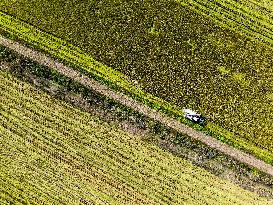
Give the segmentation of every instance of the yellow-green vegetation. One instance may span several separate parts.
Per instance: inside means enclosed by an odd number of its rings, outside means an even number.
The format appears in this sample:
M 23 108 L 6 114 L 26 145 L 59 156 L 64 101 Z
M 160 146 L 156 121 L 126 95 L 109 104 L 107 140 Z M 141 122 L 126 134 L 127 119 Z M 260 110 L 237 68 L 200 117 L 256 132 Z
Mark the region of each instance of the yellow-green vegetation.
M 159 23 L 155 21 L 150 29 L 150 33 L 157 36 L 161 33 L 158 31 L 158 25 Z
M 265 199 L 259 197 L 253 193 L 242 189 L 227 181 L 221 179 L 200 168 L 195 167 L 188 162 L 142 140 L 100 120 L 96 117 L 80 110 L 64 102 L 55 99 L 28 84 L 17 79 L 6 73 L 0 71 L 0 116 L 1 120 L 0 131 L 1 160 L 0 173 L 0 204 L 91 204 L 201 204 L 272 204 Z
M 272 92 L 273 72 L 272 49 L 215 24 L 207 18 L 193 11 L 191 1 L 185 1 L 183 7 L 179 2 L 165 0 L 130 2 L 122 0 L 118 1 L 84 1 L 22 0 L 1 0 L 0 5 L 0 10 L 15 16 L 15 18 L 0 12 L 0 24 L 2 28 L 16 35 L 42 49 L 60 58 L 81 66 L 83 71 L 90 73 L 119 86 L 129 94 L 158 110 L 173 113 L 177 116 L 182 115 L 177 107 L 190 107 L 200 111 L 208 117 L 209 121 L 207 128 L 218 135 L 228 133 L 219 139 L 227 139 L 236 146 L 243 148 L 268 162 L 272 163 L 273 133 L 271 120 L 273 116 L 272 107 L 267 105 L 271 102 L 267 95 Z M 234 16 L 247 15 L 246 21 L 237 22 L 233 28 L 238 27 L 238 31 L 246 25 L 251 27 L 248 32 L 258 33 L 250 26 L 259 24 L 262 28 L 264 20 L 259 21 L 259 18 L 264 19 L 271 15 L 267 12 L 262 13 L 255 10 L 253 6 L 248 6 L 247 1 L 237 2 L 231 0 L 228 9 Z M 211 11 L 228 2 L 194 1 L 199 5 L 207 6 Z M 243 4 L 242 8 L 248 7 L 248 12 L 258 12 L 260 16 L 256 15 L 252 18 L 247 12 L 237 12 L 238 4 Z M 138 80 L 143 89 L 132 86 L 128 79 Z M 16 18 L 23 20 L 35 26 L 24 23 Z M 194 7 L 202 12 L 201 7 Z M 227 19 L 228 15 L 222 15 Z
M 221 74 L 224 75 L 230 74 L 230 70 L 228 70 L 223 66 L 219 66 L 218 69 Z

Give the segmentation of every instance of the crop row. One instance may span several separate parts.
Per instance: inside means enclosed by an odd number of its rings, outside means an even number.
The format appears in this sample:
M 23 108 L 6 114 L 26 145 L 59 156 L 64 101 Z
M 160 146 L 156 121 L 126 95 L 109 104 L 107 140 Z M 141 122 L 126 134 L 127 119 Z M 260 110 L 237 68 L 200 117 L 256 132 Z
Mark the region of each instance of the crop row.
M 108 178 L 101 169 L 95 169 L 93 162 L 94 163 L 92 160 L 92 167 L 89 162 L 88 167 L 88 169 L 84 167 L 86 167 L 86 164 L 83 168 L 83 170 L 81 170 L 82 168 L 75 165 L 73 164 L 80 164 L 77 160 L 72 158 L 73 160 L 74 161 L 69 160 L 68 156 L 61 156 L 65 154 L 58 153 L 58 154 L 54 156 L 53 154 L 54 152 L 49 150 L 53 148 L 49 143 L 45 148 L 46 155 L 49 156 L 46 158 L 55 158 L 60 161 L 61 165 L 65 163 L 66 164 L 70 165 L 69 168 L 69 172 L 70 172 L 78 178 L 82 177 L 84 179 L 89 179 L 87 180 L 96 184 L 92 184 L 93 187 L 102 193 L 106 194 L 107 195 L 114 195 L 115 191 L 117 193 L 121 192 L 116 188 L 118 188 L 115 184 L 115 180 L 113 179 L 109 181 L 109 175 Z M 100 185 L 102 183 L 109 185 L 107 186 L 111 185 L 111 189 L 109 191 L 106 186 L 105 188 L 104 186 L 99 187 L 99 183 Z M 97 158 L 101 160 L 99 161 L 105 161 L 104 166 L 107 166 L 105 159 L 103 159 Z M 98 156 L 93 154 L 95 153 L 89 153 L 92 157 L 96 156 L 97 157 Z M 34 149 L 41 149 L 39 146 Z M 80 169 L 82 173 L 78 174 L 79 170 Z M 109 196 L 108 199 L 109 201 Z
M 109 154 L 111 154 L 111 148 L 112 150 L 114 146 L 115 145 L 111 144 L 106 147 L 104 146 L 104 147 L 108 149 L 106 150 L 110 150 L 110 153 L 101 153 L 100 155 L 92 153 L 87 153 L 91 156 L 101 156 L 103 154 L 104 157 L 108 155 L 109 157 Z M 161 183 L 165 181 L 163 180 L 169 179 L 165 176 L 162 177 L 165 177 L 161 179 Z M 131 173 L 132 175 L 133 171 L 134 170 L 127 170 L 127 173 Z M 47 129 L 47 134 L 49 135 L 53 134 L 48 130 Z M 133 180 L 131 177 L 131 181 L 137 182 L 138 181 L 142 181 L 140 180 Z M 95 144 L 100 147 L 102 147 L 103 145 L 104 144 L 100 145 L 99 143 Z M 108 164 L 110 165 L 114 163 L 113 158 L 112 161 Z M 107 160 L 104 158 L 105 159 L 100 159 L 106 163 Z M 119 167 L 123 167 L 123 166 L 128 168 L 128 165 L 123 165 Z M 32 127 L 32 131 L 40 132 L 39 131 L 39 130 L 34 130 Z M 13 106 L 9 104 L 10 111 Z M 152 182 L 154 181 L 148 181 L 151 186 L 152 184 Z M 26 114 L 23 116 L 29 117 L 28 114 L 24 113 Z M 118 150 L 115 150 L 115 153 L 118 153 Z M 40 125 L 39 128 L 41 130 L 42 127 Z M 92 162 L 94 163 L 94 159 L 92 159 Z M 24 125 L 24 129 L 26 126 L 27 125 Z M 80 133 L 76 132 L 78 133 L 76 134 L 82 134 Z M 34 119 L 32 120 L 36 120 L 38 119 Z M 20 111 L 21 110 L 17 111 L 20 112 Z M 98 147 L 95 148 L 98 149 Z M 93 165 L 94 167 L 94 164 L 91 164 Z M 155 187 L 155 185 L 152 186 Z M 118 173 L 121 174 L 123 173 Z M 12 100 L 14 100 L 13 98 Z M 127 158 L 129 158 L 128 156 Z M 17 123 L 18 125 L 18 122 Z M 90 133 L 89 134 L 90 136 Z M 108 168 L 109 170 L 109 167 Z M 170 191 L 170 188 L 169 189 Z
M 13 141 L 18 143 L 18 145 L 12 144 L 12 142 L 4 148 L 8 149 L 10 146 L 15 151 L 13 152 L 19 155 L 21 150 L 22 151 L 30 156 L 35 156 L 32 160 L 28 159 L 31 162 L 27 163 L 25 157 L 18 158 L 14 158 L 13 167 L 11 164 L 10 160 L 6 159 L 4 163 L 10 165 L 6 167 L 2 166 L 1 169 L 1 174 L 6 173 L 9 175 L 4 178 L 10 182 L 3 187 L 8 190 L 11 185 L 17 184 L 16 181 L 20 180 L 24 188 L 15 187 L 13 192 L 15 193 L 10 195 L 14 195 L 18 192 L 28 193 L 25 197 L 21 196 L 21 198 L 31 200 L 31 193 L 36 193 L 36 197 L 41 200 L 45 197 L 45 201 L 60 202 L 58 203 L 65 204 L 69 203 L 68 199 L 70 198 L 75 201 L 77 201 L 79 197 L 87 197 L 91 201 L 92 195 L 97 195 L 102 200 L 106 196 L 101 190 L 100 192 L 96 191 L 96 183 L 93 183 L 92 186 L 89 186 L 85 189 L 85 192 L 88 192 L 87 195 L 79 191 L 72 186 L 79 184 L 77 175 L 74 174 L 70 176 L 68 173 L 73 173 L 70 169 L 66 168 L 62 161 L 55 161 L 53 156 L 41 154 L 41 150 L 36 148 L 32 148 L 26 144 L 27 139 L 24 139 L 23 136 L 17 135 L 13 132 L 7 131 L 2 126 L 0 131 L 3 136 L 10 137 Z M 18 162 L 21 162 L 20 170 L 18 170 Z M 47 168 L 42 169 L 41 170 L 42 166 L 47 166 Z M 31 180 L 34 176 L 36 180 Z M 75 192 L 71 195 L 71 191 Z M 60 169 L 63 172 L 59 172 Z M 2 188 L 3 186 L 2 182 L 1 184 Z M 48 160 L 47 164 L 45 162 Z M 94 182 L 95 180 L 89 183 Z
M 90 144 L 95 143 L 97 143 L 95 144 L 100 146 L 98 147 L 103 147 L 107 148 L 107 150 L 111 150 L 111 148 L 113 152 L 118 153 L 119 151 L 123 151 L 122 149 L 126 148 L 125 147 L 120 147 L 122 148 L 113 150 L 114 147 L 117 147 L 117 145 L 115 145 L 109 141 L 107 142 L 107 147 L 104 146 L 106 145 L 100 144 L 98 143 L 100 142 L 93 142 Z M 165 182 L 163 181 L 169 178 L 166 176 L 161 176 L 163 177 L 160 181 L 161 183 Z M 123 157 L 124 158 L 130 158 L 130 157 L 125 155 L 126 152 L 127 150 L 124 150 L 125 152 L 121 154 L 121 156 L 125 154 Z M 103 156 L 107 156 L 111 157 L 111 152 L 109 153 L 103 153 Z M 134 173 L 134 170 L 127 170 L 128 173 Z M 150 180 L 146 181 L 151 185 L 153 184 L 153 181 L 148 181 Z M 14 107 L 11 104 L 10 103 L 9 106 L 10 109 Z M 29 115 L 25 113 L 24 117 L 29 117 L 31 116 L 27 116 Z M 179 195 L 173 189 L 172 191 L 173 193 Z M 20 103 L 22 106 L 22 102 L 16 102 L 15 105 Z M 47 130 L 48 135 L 49 134 L 53 134 L 51 132 Z M 47 119 L 48 118 L 42 117 L 41 120 L 43 119 Z M 29 110 L 31 110 L 31 108 L 29 107 L 26 108 Z M 90 155 L 94 155 L 94 153 L 89 153 Z M 135 181 L 143 181 L 138 179 L 139 180 L 132 180 Z M 128 163 L 127 165 L 123 165 L 123 166 L 128 167 Z M 12 99 L 12 101 L 15 101 L 17 99 Z M 32 120 L 36 121 L 39 119 L 34 119 Z M 142 182 L 144 183 L 147 179 L 142 179 L 144 180 L 146 180 Z M 81 133 L 79 132 L 76 133 L 81 135 Z M 106 161 L 106 159 L 101 159 L 104 161 Z M 153 185 L 154 188 L 157 185 Z M 53 130 L 56 129 L 54 126 Z M 90 133 L 87 133 L 87 135 L 89 134 L 90 136 Z M 42 128 L 40 127 L 39 127 L 40 129 Z M 95 161 L 93 160 L 92 160 L 93 162 Z M 149 166 L 146 167 L 149 168 Z M 170 187 L 169 190 L 171 190 Z M 20 112 L 19 110 L 18 113 Z M 59 122 L 58 125 L 60 124 Z M 128 146 L 127 148 L 128 150 Z M 66 147 L 65 149 L 67 149 Z M 113 164 L 113 161 L 112 162 Z M 151 173 L 152 175 L 152 172 Z M 184 185 L 185 187 L 185 184 Z

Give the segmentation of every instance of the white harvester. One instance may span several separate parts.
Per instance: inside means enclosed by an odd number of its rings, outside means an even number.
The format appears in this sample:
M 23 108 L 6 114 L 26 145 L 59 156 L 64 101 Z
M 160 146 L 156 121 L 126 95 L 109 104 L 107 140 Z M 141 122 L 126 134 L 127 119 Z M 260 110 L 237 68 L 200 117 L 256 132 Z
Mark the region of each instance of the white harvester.
M 202 126 L 205 126 L 206 120 L 206 118 L 201 115 L 190 109 L 183 109 L 184 115 L 185 118 L 190 120 L 195 123 L 197 123 Z

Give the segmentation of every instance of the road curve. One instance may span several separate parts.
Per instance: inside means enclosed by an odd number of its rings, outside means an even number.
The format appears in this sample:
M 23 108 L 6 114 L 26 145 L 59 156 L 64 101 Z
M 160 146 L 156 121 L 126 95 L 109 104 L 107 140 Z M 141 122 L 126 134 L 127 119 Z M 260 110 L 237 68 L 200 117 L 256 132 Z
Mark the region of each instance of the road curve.
M 15 51 L 19 54 L 57 71 L 62 74 L 90 88 L 95 91 L 112 99 L 143 114 L 148 117 L 160 122 L 165 125 L 204 143 L 205 144 L 243 163 L 256 168 L 264 172 L 273 176 L 273 167 L 263 161 L 258 159 L 251 155 L 245 153 L 219 141 L 212 137 L 197 131 L 192 128 L 185 125 L 172 118 L 152 109 L 146 105 L 139 102 L 130 98 L 122 93 L 112 90 L 106 86 L 101 84 L 93 79 L 77 71 L 72 68 L 68 67 L 61 63 L 56 61 L 52 58 L 43 53 L 27 47 L 15 41 L 6 38 L 0 35 L 0 44 L 11 49 Z

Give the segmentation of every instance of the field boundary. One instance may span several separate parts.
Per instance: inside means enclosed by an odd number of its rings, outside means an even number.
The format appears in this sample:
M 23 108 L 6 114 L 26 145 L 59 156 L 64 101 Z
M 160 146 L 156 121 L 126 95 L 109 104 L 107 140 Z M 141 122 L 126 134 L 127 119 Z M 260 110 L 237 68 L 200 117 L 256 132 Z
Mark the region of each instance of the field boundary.
M 105 85 L 101 84 L 93 79 L 84 74 L 69 67 L 59 62 L 58 62 L 44 54 L 22 45 L 14 41 L 0 36 L 0 44 L 10 49 L 15 51 L 21 55 L 37 62 L 43 65 L 55 70 L 64 75 L 72 79 L 97 92 L 122 104 L 146 116 L 147 117 L 159 122 L 179 132 L 187 135 L 219 151 L 224 154 L 252 167 L 254 167 L 272 176 L 273 176 L 273 167 L 263 161 L 258 159 L 251 155 L 243 152 L 227 145 L 219 141 L 212 137 L 199 132 L 188 126 L 181 123 L 176 120 L 157 111 L 153 109 L 148 106 L 137 101 L 118 91 L 114 91 Z

